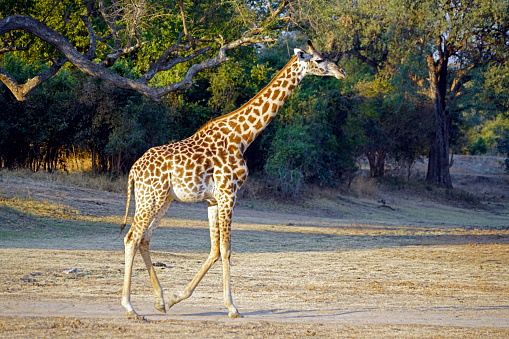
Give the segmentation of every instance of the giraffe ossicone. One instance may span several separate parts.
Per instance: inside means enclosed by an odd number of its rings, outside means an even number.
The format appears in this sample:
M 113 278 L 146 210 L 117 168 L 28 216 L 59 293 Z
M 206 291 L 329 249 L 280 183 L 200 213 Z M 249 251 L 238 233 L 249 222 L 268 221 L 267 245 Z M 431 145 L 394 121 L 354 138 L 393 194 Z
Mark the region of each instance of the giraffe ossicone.
M 156 301 L 155 308 L 162 312 L 166 312 L 163 291 L 152 264 L 149 249 L 151 236 L 173 201 L 190 202 L 207 201 L 211 244 L 210 254 L 198 273 L 182 292 L 169 298 L 168 307 L 190 297 L 198 284 L 212 265 L 221 257 L 223 268 L 223 301 L 229 312 L 229 317 L 242 317 L 233 303 L 231 292 L 230 265 L 231 243 L 231 223 L 237 193 L 248 175 L 248 168 L 242 154 L 270 122 L 299 83 L 307 75 L 333 76 L 340 80 L 347 76 L 344 71 L 317 51 L 308 40 L 308 51 L 294 49 L 295 55 L 277 75 L 258 94 L 237 110 L 209 121 L 190 137 L 178 142 L 151 148 L 135 162 L 129 173 L 126 212 L 121 231 L 126 226 L 133 184 L 135 189 L 136 209 L 132 225 L 124 239 L 125 251 L 125 271 L 122 295 L 122 304 L 126 309 L 127 316 L 137 316 L 130 300 L 131 279 L 133 262 L 136 252 L 139 250 L 146 265 L 153 287 Z

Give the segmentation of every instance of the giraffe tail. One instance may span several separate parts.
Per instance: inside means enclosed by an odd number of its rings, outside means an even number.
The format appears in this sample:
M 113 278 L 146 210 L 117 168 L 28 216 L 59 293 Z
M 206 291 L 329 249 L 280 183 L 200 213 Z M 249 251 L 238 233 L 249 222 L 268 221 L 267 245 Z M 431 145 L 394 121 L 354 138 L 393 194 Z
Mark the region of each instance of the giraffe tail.
M 131 200 L 132 190 L 134 180 L 134 176 L 132 171 L 130 171 L 128 179 L 127 195 L 126 210 L 125 214 L 124 221 L 121 226 L 121 227 L 119 235 L 119 238 L 122 233 L 127 223 L 128 214 Z

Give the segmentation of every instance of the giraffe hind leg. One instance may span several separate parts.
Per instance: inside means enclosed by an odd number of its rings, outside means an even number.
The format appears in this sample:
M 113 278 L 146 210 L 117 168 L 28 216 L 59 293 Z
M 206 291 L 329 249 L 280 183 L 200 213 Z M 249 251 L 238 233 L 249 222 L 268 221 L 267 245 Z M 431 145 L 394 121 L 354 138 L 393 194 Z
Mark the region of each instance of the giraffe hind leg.
M 135 232 L 136 218 L 124 239 L 125 251 L 125 269 L 123 286 L 122 295 L 122 305 L 126 308 L 126 317 L 138 317 L 138 314 L 135 312 L 130 300 L 131 279 L 133 263 L 136 252 L 138 249 L 141 238 L 137 234 L 137 232 Z
M 169 207 L 172 201 L 168 199 L 163 205 L 156 214 L 153 219 L 149 227 L 145 232 L 140 244 L 139 249 L 147 269 L 154 290 L 154 294 L 156 299 L 155 308 L 161 312 L 166 314 L 166 309 L 163 294 L 163 290 L 158 279 L 152 263 L 149 248 L 150 240 L 153 233 L 157 227 L 160 221 L 165 214 Z
M 146 264 L 154 289 L 156 296 L 156 300 L 162 299 L 162 290 L 158 280 L 153 269 L 148 250 L 151 235 L 169 206 L 170 202 L 168 201 L 158 208 L 154 208 L 155 212 L 151 211 L 144 213 L 140 210 L 136 210 L 132 225 L 124 239 L 125 251 L 125 270 L 122 297 L 122 304 L 126 309 L 126 317 L 138 317 L 138 314 L 135 312 L 130 300 L 131 281 L 132 271 L 135 254 L 139 249 Z M 156 307 L 164 306 L 164 301 L 159 301 Z M 148 218 L 141 218 L 143 214 L 148 215 Z M 166 207 L 161 214 L 162 207 Z

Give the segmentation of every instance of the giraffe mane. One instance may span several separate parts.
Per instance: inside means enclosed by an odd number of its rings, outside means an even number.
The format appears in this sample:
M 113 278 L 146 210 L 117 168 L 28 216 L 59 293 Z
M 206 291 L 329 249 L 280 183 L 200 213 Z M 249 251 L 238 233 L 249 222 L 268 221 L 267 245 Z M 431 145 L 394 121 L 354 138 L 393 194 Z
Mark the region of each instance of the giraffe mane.
M 253 97 L 247 102 L 237 109 L 231 112 L 221 116 L 214 118 L 212 118 L 196 131 L 193 135 L 198 135 L 203 132 L 208 130 L 213 124 L 224 119 L 227 119 L 238 112 L 251 104 L 267 89 L 271 87 L 273 84 L 279 77 L 298 57 L 294 55 L 290 61 L 274 76 L 268 84 Z

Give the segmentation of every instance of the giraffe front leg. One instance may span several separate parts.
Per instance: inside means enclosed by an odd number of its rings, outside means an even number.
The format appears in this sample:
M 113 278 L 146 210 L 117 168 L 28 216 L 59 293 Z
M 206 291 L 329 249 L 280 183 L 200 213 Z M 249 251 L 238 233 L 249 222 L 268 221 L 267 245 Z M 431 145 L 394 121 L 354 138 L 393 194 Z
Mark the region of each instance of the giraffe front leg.
M 181 301 L 190 297 L 197 286 L 207 272 L 214 263 L 218 260 L 220 255 L 219 244 L 219 230 L 217 221 L 218 219 L 218 209 L 217 204 L 215 204 L 208 202 L 208 215 L 210 231 L 211 246 L 211 250 L 209 255 L 206 261 L 198 273 L 195 277 L 184 290 L 183 292 L 178 295 L 172 294 L 169 299 L 168 308 L 171 308 L 175 304 Z
M 224 305 L 228 308 L 229 312 L 228 316 L 231 318 L 241 318 L 243 317 L 233 303 L 231 291 L 231 278 L 230 267 L 231 245 L 231 223 L 233 212 L 234 200 L 226 204 L 222 209 L 220 213 L 220 218 L 219 222 L 220 226 L 220 249 L 223 267 L 223 297 Z
M 222 245 L 221 253 L 223 265 L 223 295 L 224 305 L 228 308 L 229 312 L 228 316 L 231 318 L 242 318 L 243 316 L 239 313 L 238 309 L 234 306 L 232 297 L 231 292 L 231 285 L 230 262 L 230 256 L 231 250 L 224 250 Z

